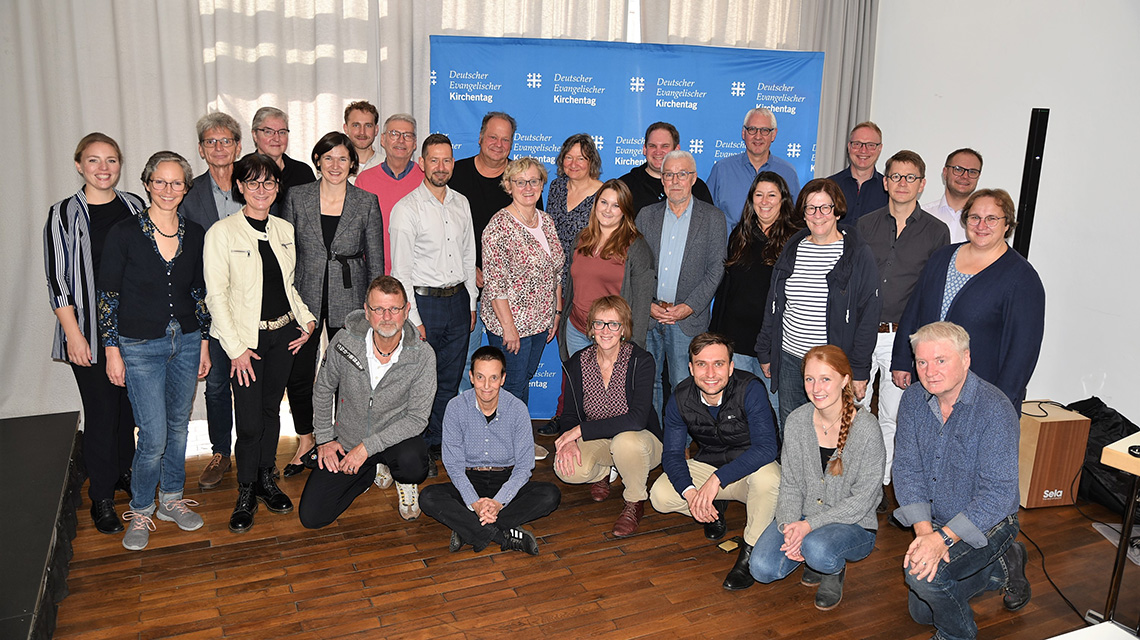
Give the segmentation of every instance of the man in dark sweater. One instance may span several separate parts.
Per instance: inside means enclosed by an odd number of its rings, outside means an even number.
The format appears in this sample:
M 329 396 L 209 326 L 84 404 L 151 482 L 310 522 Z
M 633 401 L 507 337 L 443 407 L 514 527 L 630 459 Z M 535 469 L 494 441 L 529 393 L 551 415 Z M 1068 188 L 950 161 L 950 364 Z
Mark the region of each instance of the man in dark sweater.
M 773 519 L 779 490 L 780 468 L 777 462 L 778 440 L 765 388 L 752 373 L 733 370 L 731 342 L 722 335 L 705 332 L 692 339 L 689 349 L 689 377 L 676 386 L 665 408 L 664 444 L 662 463 L 665 473 L 658 478 L 650 492 L 650 500 L 656 510 L 663 513 L 681 512 L 704 524 L 706 538 L 713 540 L 723 537 L 727 530 L 724 513 L 729 499 L 742 502 L 747 506 L 747 518 L 737 560 L 722 585 L 727 590 L 745 589 L 753 584 L 749 563 L 752 548 L 762 532 Z M 699 448 L 693 459 L 685 460 L 686 434 L 691 435 Z
M 646 206 L 662 202 L 667 198 L 662 181 L 662 167 L 665 156 L 670 152 L 680 147 L 679 131 L 672 124 L 665 122 L 655 122 L 647 128 L 643 144 L 643 151 L 646 161 L 619 178 L 631 191 L 634 213 L 639 212 Z M 713 204 L 712 196 L 705 182 L 698 177 L 692 191 L 692 195 L 705 202 Z

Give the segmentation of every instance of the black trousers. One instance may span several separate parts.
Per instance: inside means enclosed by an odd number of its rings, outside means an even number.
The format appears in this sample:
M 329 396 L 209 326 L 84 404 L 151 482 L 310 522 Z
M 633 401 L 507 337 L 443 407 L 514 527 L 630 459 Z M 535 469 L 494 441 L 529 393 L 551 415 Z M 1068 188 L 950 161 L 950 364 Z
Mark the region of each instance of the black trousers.
M 376 477 L 375 466 L 381 462 L 389 467 L 396 483 L 420 485 L 428 476 L 428 448 L 422 436 L 417 435 L 370 456 L 357 474 L 334 473 L 319 467 L 311 470 L 302 493 L 298 510 L 300 521 L 304 527 L 312 529 L 320 528 L 332 523 L 348 508 L 357 497 L 365 492 Z
M 480 551 L 493 541 L 501 544 L 504 539 L 503 532 L 548 515 L 556 509 L 560 502 L 561 494 L 557 486 L 549 482 L 529 481 L 519 491 L 513 500 L 499 512 L 496 522 L 486 525 L 480 524 L 479 518 L 465 503 L 458 490 L 452 483 L 435 484 L 424 488 L 419 499 L 422 511 L 459 534 L 463 542 L 471 544 L 475 551 Z M 511 470 L 499 471 L 466 471 L 467 476 L 479 497 L 493 498 L 501 486 L 510 478 Z
M 97 357 L 98 362 L 87 368 L 70 364 L 80 393 L 84 419 L 83 456 L 87 474 L 90 480 L 88 494 L 91 501 L 114 498 L 114 486 L 119 477 L 131 469 L 135 448 L 134 434 L 135 424 L 133 413 L 126 388 L 113 385 L 108 379 L 106 371 L 106 356 L 104 347 L 99 345 Z
M 295 356 L 288 378 L 286 386 L 290 408 L 294 423 L 294 428 L 297 435 L 308 435 L 313 433 L 313 421 L 314 413 L 312 396 L 315 379 L 321 334 L 324 320 L 319 318 L 312 334 Z M 329 327 L 329 340 L 342 328 L 338 327 Z
M 237 376 L 231 379 L 234 400 L 237 440 L 234 448 L 236 456 L 237 478 L 239 483 L 251 483 L 257 480 L 258 468 L 274 466 L 280 430 L 280 404 L 294 356 L 288 351 L 288 343 L 300 336 L 296 322 L 272 331 L 259 331 L 258 346 L 254 351 L 261 359 L 250 359 L 256 380 L 247 387 L 239 385 Z

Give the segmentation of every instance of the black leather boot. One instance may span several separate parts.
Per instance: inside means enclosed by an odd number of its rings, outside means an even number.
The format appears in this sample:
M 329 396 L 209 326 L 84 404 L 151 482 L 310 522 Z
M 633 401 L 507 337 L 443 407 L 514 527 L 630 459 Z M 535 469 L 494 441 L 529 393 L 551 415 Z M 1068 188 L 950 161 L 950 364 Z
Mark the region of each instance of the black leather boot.
M 717 540 L 723 537 L 727 533 L 726 515 L 726 511 L 728 504 L 728 500 L 714 500 L 713 505 L 716 509 L 718 513 L 717 519 L 711 522 L 704 524 L 704 534 L 707 539 L 712 540 Z
M 231 532 L 240 533 L 247 531 L 253 526 L 255 514 L 258 508 L 254 487 L 256 483 L 240 483 L 237 501 L 229 522 L 229 528 Z
M 845 575 L 845 566 L 838 574 L 830 575 L 826 574 L 822 575 L 820 584 L 816 594 L 815 603 L 816 608 L 822 611 L 828 611 L 835 608 L 841 602 Z
M 94 500 L 91 507 L 91 517 L 96 528 L 100 533 L 107 534 L 112 534 L 122 532 L 124 528 L 115 510 L 114 501 L 111 499 Z
M 288 513 L 293 510 L 293 505 L 289 497 L 277 487 L 273 474 L 275 469 L 271 467 L 259 468 L 258 480 L 254 485 L 254 494 L 256 498 L 262 501 L 270 512 L 281 514 Z
M 723 584 L 724 589 L 729 590 L 743 590 L 753 585 L 754 581 L 749 568 L 751 554 L 753 546 L 742 542 L 740 546 L 738 557 L 735 564 L 726 577 Z

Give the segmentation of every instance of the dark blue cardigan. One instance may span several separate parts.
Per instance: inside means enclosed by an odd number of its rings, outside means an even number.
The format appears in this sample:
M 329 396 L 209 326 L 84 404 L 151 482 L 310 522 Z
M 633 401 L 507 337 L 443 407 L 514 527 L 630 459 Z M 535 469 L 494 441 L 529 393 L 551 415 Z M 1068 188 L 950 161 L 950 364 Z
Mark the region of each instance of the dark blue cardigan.
M 1037 271 L 1019 254 L 1011 248 L 988 267 L 972 277 L 961 289 L 950 306 L 945 320 L 962 326 L 970 335 L 971 370 L 984 380 L 999 388 L 1011 401 L 1019 412 L 1027 384 L 1037 363 L 1043 336 L 1045 309 L 1045 292 Z M 949 263 L 960 243 L 938 249 L 926 263 L 901 319 L 892 354 L 892 370 L 914 372 L 914 357 L 908 337 L 919 328 L 939 319 Z

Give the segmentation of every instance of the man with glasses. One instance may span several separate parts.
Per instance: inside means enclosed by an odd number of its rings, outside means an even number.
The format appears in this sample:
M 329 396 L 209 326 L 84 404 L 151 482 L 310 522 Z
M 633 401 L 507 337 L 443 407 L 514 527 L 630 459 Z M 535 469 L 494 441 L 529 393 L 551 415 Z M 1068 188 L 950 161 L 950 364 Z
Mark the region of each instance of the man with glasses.
M 934 251 L 948 244 L 950 235 L 946 225 L 919 207 L 917 199 L 925 185 L 925 163 L 916 152 L 903 150 L 893 155 L 886 163 L 887 176 L 881 182 L 890 197 L 887 206 L 866 214 L 856 222 L 859 234 L 870 247 L 877 263 L 880 280 L 879 294 L 882 304 L 876 345 L 872 355 L 869 381 L 872 385 L 877 371 L 880 375 L 877 414 L 886 450 L 886 459 L 883 481 L 884 487 L 890 483 L 898 407 L 904 391 L 892 381 L 891 367 L 892 353 L 899 321 L 926 262 Z M 889 508 L 889 496 L 885 490 L 877 511 L 884 514 Z M 872 394 L 867 392 L 860 404 L 868 409 Z
M 469 336 L 475 325 L 477 291 L 475 273 L 475 245 L 470 207 L 466 197 L 448 188 L 454 164 L 451 140 L 446 135 L 436 133 L 428 136 L 424 141 L 419 164 L 425 177 L 420 185 L 397 203 L 391 214 L 391 274 L 415 294 L 409 298 L 409 318 L 422 339 L 430 344 L 436 355 L 436 391 L 425 439 L 430 448 L 440 448 L 443 419 L 448 402 L 457 395 L 467 350 Z M 392 481 L 382 466 L 376 480 L 381 487 Z M 428 477 L 434 477 L 439 473 L 433 459 L 428 466 Z
M 888 201 L 887 190 L 884 186 L 883 174 L 879 173 L 875 166 L 882 150 L 882 136 L 880 128 L 873 122 L 867 121 L 858 124 L 852 129 L 847 146 L 849 166 L 828 178 L 839 186 L 845 197 L 848 209 L 844 219 L 847 224 L 855 224 L 860 217 L 867 213 L 887 206 Z
M 351 312 L 346 318 L 345 327 L 330 340 L 313 390 L 314 432 L 318 446 L 318 467 L 309 474 L 300 500 L 298 517 L 305 528 L 321 528 L 335 521 L 375 480 L 377 465 L 383 464 L 396 484 L 399 497 L 398 513 L 405 521 L 419 517 L 418 485 L 427 478 L 428 453 L 422 435 L 435 393 L 435 356 L 430 346 L 420 340 L 415 328 L 407 322 L 409 307 L 405 288 L 392 276 L 379 276 L 370 283 L 364 309 Z
M 424 172 L 412 159 L 416 145 L 416 121 L 410 114 L 396 113 L 387 118 L 380 134 L 381 146 L 385 152 L 385 158 L 379 165 L 358 174 L 355 186 L 377 195 L 383 220 L 385 255 L 391 256 L 391 244 L 389 234 L 391 215 L 396 203 L 410 193 L 423 182 Z M 386 260 L 385 273 L 390 274 L 392 270 L 392 260 Z
M 647 128 L 643 144 L 643 151 L 646 161 L 620 178 L 631 191 L 634 213 L 647 206 L 662 202 L 666 199 L 664 186 L 661 180 L 662 162 L 667 154 L 680 146 L 679 132 L 672 124 L 665 122 L 655 122 Z M 693 196 L 712 205 L 712 196 L 705 182 L 698 178 L 693 188 Z
M 239 123 L 226 113 L 215 112 L 203 116 L 196 124 L 199 155 L 207 162 L 208 170 L 193 180 L 193 185 L 179 207 L 181 213 L 207 230 L 217 221 L 240 211 L 242 206 L 234 197 L 233 165 L 241 152 L 241 133 Z M 199 485 L 201 489 L 210 489 L 218 486 L 231 466 L 233 416 L 230 382 L 230 360 L 216 337 L 209 338 L 209 350 L 212 366 L 205 382 L 205 400 L 212 457 L 200 476 Z
M 314 182 L 316 178 L 314 172 L 308 165 L 295 160 L 285 154 L 289 139 L 288 117 L 282 110 L 272 107 L 262 107 L 257 110 L 252 121 L 252 135 L 257 152 L 270 157 L 282 171 L 278 195 L 274 203 L 271 212 L 275 214 L 283 207 L 290 187 Z
M 637 214 L 636 225 L 652 249 L 657 267 L 657 288 L 648 321 L 647 350 L 653 355 L 656 366 L 653 398 L 655 411 L 660 414 L 664 392 L 661 379 L 664 365 L 668 364 L 670 386 L 674 387 L 684 379 L 687 370 L 689 346 L 692 337 L 707 331 L 711 301 L 721 279 L 726 252 L 726 229 L 725 214 L 715 207 L 692 197 L 692 189 L 697 179 L 695 158 L 687 151 L 675 150 L 664 156 L 662 176 L 667 198 L 662 204 L 648 206 Z M 634 322 L 644 322 L 643 318 L 635 318 Z
M 967 241 L 965 229 L 961 222 L 961 213 L 968 198 L 977 188 L 983 163 L 980 153 L 970 148 L 962 148 L 949 153 L 941 175 L 945 190 L 941 200 L 928 202 L 922 205 L 923 209 L 930 213 L 947 225 L 950 231 L 951 243 L 958 243 Z
M 347 106 L 344 113 L 344 133 L 349 136 L 356 151 L 359 163 L 356 176 L 349 176 L 349 182 L 355 185 L 356 178 L 362 173 L 380 164 L 381 158 L 376 152 L 373 145 L 378 133 L 378 109 L 368 101 L 354 101 Z
M 771 146 L 778 133 L 776 118 L 769 109 L 757 107 L 747 112 L 741 133 L 745 151 L 717 161 L 710 172 L 707 183 L 713 198 L 713 204 L 722 211 L 726 217 L 728 230 L 732 230 L 739 221 L 746 199 L 752 195 L 747 192 L 753 180 L 760 171 L 773 171 L 785 179 L 793 201 L 798 197 L 800 183 L 794 167 L 788 162 L 771 154 Z

